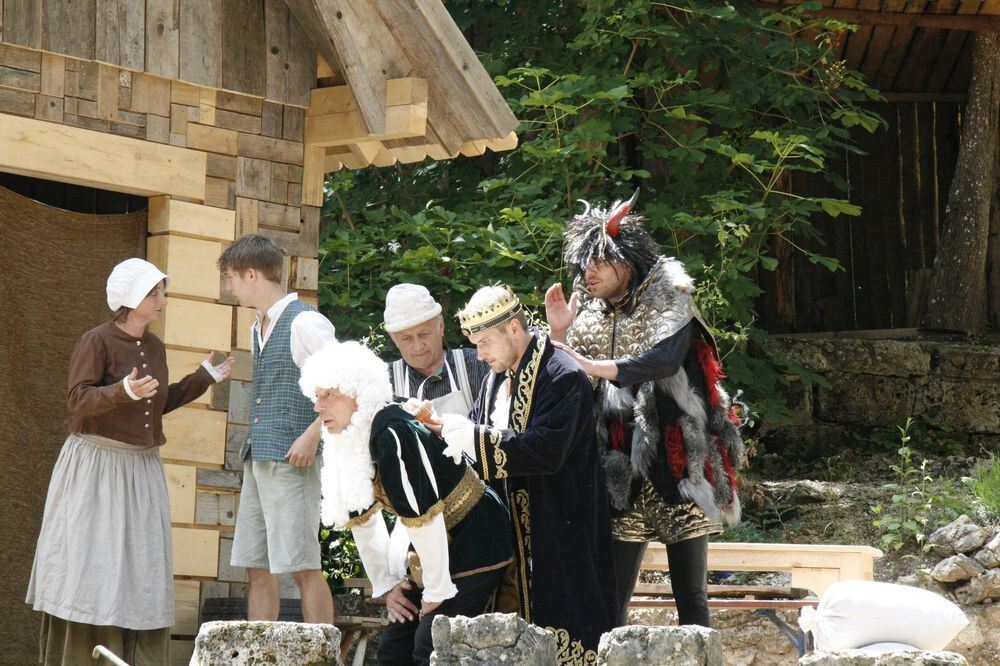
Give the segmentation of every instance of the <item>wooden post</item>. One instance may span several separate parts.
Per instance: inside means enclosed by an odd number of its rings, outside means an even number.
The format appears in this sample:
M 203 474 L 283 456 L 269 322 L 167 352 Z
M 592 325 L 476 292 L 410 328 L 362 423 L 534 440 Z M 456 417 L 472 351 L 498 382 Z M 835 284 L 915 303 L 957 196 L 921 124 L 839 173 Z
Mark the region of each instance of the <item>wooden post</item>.
M 975 333 L 984 329 L 987 318 L 987 289 L 986 274 L 990 208 L 997 185 L 997 150 L 1000 119 L 1000 32 L 981 32 L 974 35 L 973 66 L 968 103 L 956 170 L 950 191 L 944 228 L 935 262 L 924 327 Z

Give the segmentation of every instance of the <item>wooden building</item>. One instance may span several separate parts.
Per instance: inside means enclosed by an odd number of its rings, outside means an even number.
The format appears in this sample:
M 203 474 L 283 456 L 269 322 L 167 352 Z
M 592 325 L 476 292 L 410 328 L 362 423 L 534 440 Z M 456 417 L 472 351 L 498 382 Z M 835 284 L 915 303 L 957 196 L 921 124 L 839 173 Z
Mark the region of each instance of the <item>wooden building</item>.
M 237 357 L 232 381 L 165 418 L 168 441 L 163 450 L 171 498 L 177 601 L 177 663 L 186 663 L 203 597 L 239 595 L 243 572 L 229 568 L 229 551 L 240 486 L 238 448 L 246 429 L 251 368 L 249 327 L 254 312 L 236 306 L 221 289 L 215 261 L 224 247 L 242 234 L 258 232 L 275 239 L 288 253 L 284 280 L 307 301 L 316 301 L 318 242 L 325 173 L 333 170 L 472 155 L 515 147 L 515 117 L 439 0 L 0 0 L 0 185 L 0 245 L 6 248 L 0 293 L 6 309 L 0 366 L 5 386 L 0 401 L 0 463 L 3 473 L 0 641 L 6 663 L 32 663 L 37 652 L 37 618 L 23 602 L 49 476 L 65 432 L 65 376 L 73 341 L 107 315 L 102 288 L 112 265 L 129 256 L 144 255 L 171 276 L 167 309 L 156 331 L 166 344 L 173 377 L 191 370 L 210 349 Z
M 813 250 L 837 258 L 845 270 L 832 273 L 784 245 L 772 249 L 783 262 L 776 272 L 760 276 L 766 294 L 760 301 L 761 324 L 769 331 L 805 332 L 916 328 L 922 320 L 932 270 L 945 223 L 945 210 L 958 160 L 973 63 L 973 45 L 975 33 L 1000 31 L 1000 0 L 823 0 L 824 9 L 817 14 L 856 23 L 858 30 L 840 34 L 836 50 L 847 66 L 863 73 L 870 84 L 882 92 L 887 101 L 870 106 L 888 122 L 888 129 L 869 134 L 859 130 L 855 136 L 865 155 L 845 154 L 831 158 L 829 167 L 848 184 L 847 198 L 864 208 L 860 218 L 817 219 L 817 225 L 826 246 L 810 245 Z M 828 184 L 820 174 L 794 174 L 791 190 L 812 195 L 842 197 L 846 194 Z M 989 318 L 995 323 L 1000 317 L 1000 268 L 992 267 L 989 276 L 990 289 Z M 1000 220 L 995 206 L 991 239 L 1000 239 Z M 1000 245 L 991 240 L 991 264 L 1000 264 Z M 760 7 L 779 3 L 754 3 Z

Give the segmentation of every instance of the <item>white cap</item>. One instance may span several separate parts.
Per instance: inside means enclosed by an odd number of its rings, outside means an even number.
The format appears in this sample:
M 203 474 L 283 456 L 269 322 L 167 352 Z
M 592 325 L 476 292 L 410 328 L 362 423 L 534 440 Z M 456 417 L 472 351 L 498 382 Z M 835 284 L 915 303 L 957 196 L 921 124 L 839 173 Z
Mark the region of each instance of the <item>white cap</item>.
M 136 308 L 139 304 L 160 281 L 167 280 L 167 276 L 151 263 L 140 258 L 131 258 L 117 264 L 112 271 L 107 281 L 106 289 L 108 306 L 114 312 L 121 307 Z
M 386 331 L 392 333 L 415 326 L 441 314 L 442 308 L 440 304 L 435 301 L 427 289 L 421 285 L 402 283 L 391 288 L 387 293 L 384 314 L 384 322 Z

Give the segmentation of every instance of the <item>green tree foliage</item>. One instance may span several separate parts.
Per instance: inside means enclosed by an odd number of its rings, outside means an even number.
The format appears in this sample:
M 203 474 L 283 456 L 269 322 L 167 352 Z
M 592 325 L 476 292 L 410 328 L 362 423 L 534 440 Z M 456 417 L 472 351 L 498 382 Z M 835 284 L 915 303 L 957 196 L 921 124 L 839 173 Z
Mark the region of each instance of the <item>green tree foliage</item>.
M 581 209 L 578 198 L 604 204 L 641 187 L 639 207 L 665 254 L 681 258 L 698 282 L 697 301 L 710 325 L 717 331 L 732 384 L 744 387 L 756 408 L 777 419 L 784 413 L 776 389 L 789 367 L 752 357 L 746 349 L 764 335 L 754 327 L 759 274 L 778 267 L 769 249 L 780 238 L 830 270 L 841 269 L 834 259 L 806 250 L 801 240 L 820 241 L 811 221 L 817 216 L 857 215 L 860 210 L 845 199 L 809 197 L 789 190 L 791 173 L 820 173 L 837 185 L 844 185 L 828 167 L 829 157 L 855 150 L 849 134 L 855 126 L 873 132 L 883 121 L 859 105 L 879 95 L 834 57 L 832 38 L 844 24 L 807 15 L 817 2 L 788 6 L 782 12 L 754 9 L 747 4 L 692 0 L 671 2 L 589 0 L 583 1 L 445 0 L 521 122 L 518 150 L 495 155 L 334 174 L 327 181 L 328 234 L 322 244 L 321 303 L 343 337 L 379 336 L 385 291 L 400 280 L 426 284 L 451 315 L 476 288 L 499 280 L 510 284 L 532 306 L 538 307 L 548 284 L 568 279 L 560 258 L 565 220 Z M 449 341 L 458 342 L 457 326 L 450 326 Z

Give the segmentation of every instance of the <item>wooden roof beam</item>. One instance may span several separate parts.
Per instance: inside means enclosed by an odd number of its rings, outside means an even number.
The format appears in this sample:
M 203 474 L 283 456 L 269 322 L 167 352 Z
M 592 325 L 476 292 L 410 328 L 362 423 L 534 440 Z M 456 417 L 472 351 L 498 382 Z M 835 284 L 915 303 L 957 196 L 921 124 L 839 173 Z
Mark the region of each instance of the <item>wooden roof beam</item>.
M 356 15 L 348 3 L 318 0 L 285 0 L 286 4 L 325 60 L 348 81 L 362 120 L 369 133 L 381 134 L 385 127 L 385 100 L 382 94 L 384 80 L 373 80 L 364 61 L 365 49 L 356 42 L 356 38 L 365 33 L 364 26 L 357 26 Z
M 430 81 L 435 91 L 435 102 L 440 102 L 446 117 L 467 137 L 493 138 L 505 136 L 516 128 L 517 120 L 478 59 L 440 0 L 380 0 L 375 6 L 384 23 L 395 36 L 400 48 L 410 61 L 419 66 L 421 74 Z
M 307 144 L 324 147 L 355 144 L 360 142 L 423 136 L 427 130 L 427 83 L 424 79 L 405 78 L 387 80 L 385 98 L 387 102 L 383 132 L 379 133 L 369 132 L 348 86 L 336 86 L 311 90 L 311 106 L 306 110 L 305 127 L 305 140 Z
M 922 13 L 884 12 L 880 11 L 825 7 L 813 13 L 815 16 L 840 20 L 854 24 L 872 26 L 886 26 L 910 28 L 931 28 L 951 30 L 961 30 L 974 32 L 987 31 L 1000 31 L 1000 15 L 926 14 Z M 779 10 L 786 9 L 791 5 L 784 5 L 774 2 L 754 1 L 753 6 L 763 9 Z

